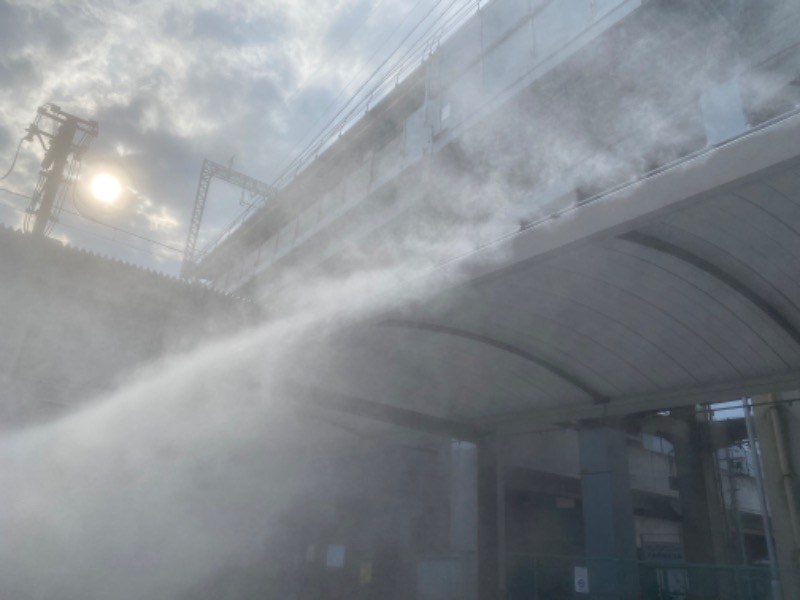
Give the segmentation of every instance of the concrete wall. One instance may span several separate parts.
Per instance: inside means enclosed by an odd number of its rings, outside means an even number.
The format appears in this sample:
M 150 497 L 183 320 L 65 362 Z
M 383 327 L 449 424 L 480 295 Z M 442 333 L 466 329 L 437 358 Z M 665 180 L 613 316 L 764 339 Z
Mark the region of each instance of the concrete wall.
M 580 479 L 580 466 L 578 452 L 578 431 L 564 429 L 539 432 L 526 435 L 510 436 L 504 443 L 504 460 L 508 466 L 518 466 L 544 473 L 548 473 L 576 479 Z M 677 492 L 670 488 L 670 479 L 673 469 L 669 455 L 641 448 L 631 443 L 628 447 L 628 455 L 631 484 L 633 490 L 673 497 L 677 497 Z
M 0 229 L 0 329 L 3 333 L 0 346 L 0 427 L 6 428 L 57 415 L 100 394 L 143 365 L 217 335 L 226 333 L 255 319 L 256 311 L 253 305 L 122 263 L 64 246 L 52 240 L 34 238 L 9 229 Z

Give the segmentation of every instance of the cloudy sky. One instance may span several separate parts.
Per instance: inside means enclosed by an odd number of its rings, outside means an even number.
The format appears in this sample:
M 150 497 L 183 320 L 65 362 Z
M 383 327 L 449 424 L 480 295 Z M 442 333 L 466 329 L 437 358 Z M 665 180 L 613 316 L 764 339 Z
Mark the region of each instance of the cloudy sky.
M 407 35 L 426 31 L 413 28 L 432 11 L 433 17 L 476 1 L 408 0 L 179 0 L 168 2 L 153 0 L 0 0 L 0 175 L 9 167 L 18 142 L 39 106 L 50 101 L 75 115 L 100 121 L 100 133 L 86 157 L 86 163 L 114 159 L 126 169 L 137 198 L 129 214 L 112 220 L 115 225 L 176 248 L 182 248 L 203 158 L 226 163 L 234 156 L 234 169 L 271 183 L 287 164 L 287 158 L 299 152 Z M 179 253 L 64 213 L 52 235 L 73 244 L 171 273 L 177 273 Z M 29 195 L 34 188 L 42 153 L 36 142 L 23 145 L 15 172 L 0 184 L 0 222 L 19 228 L 27 200 L 8 191 Z M 202 237 L 209 239 L 241 211 L 239 194 L 222 184 L 212 186 Z

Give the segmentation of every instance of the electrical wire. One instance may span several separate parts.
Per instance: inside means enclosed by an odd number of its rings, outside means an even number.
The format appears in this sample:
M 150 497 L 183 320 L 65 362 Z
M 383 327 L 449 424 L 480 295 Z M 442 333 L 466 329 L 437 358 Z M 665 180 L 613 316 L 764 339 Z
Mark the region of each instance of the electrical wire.
M 32 200 L 32 197 L 28 195 L 20 193 L 4 187 L 0 187 L 0 191 L 28 200 Z M 15 207 L 13 208 L 17 208 L 19 207 Z M 23 210 L 25 209 L 20 209 Z
M 60 222 L 59 224 L 63 227 L 96 237 L 112 243 L 150 255 L 156 258 L 161 258 L 162 256 L 152 251 L 129 244 L 111 237 L 102 235 L 69 223 Z M 157 241 L 105 224 L 95 221 L 99 225 L 105 226 L 121 233 L 127 234 L 179 253 L 183 251 Z M 15 210 L 19 212 L 27 212 L 26 210 L 18 206 L 5 202 L 0 201 L 0 206 Z M 65 213 L 81 216 L 67 209 L 63 209 Z M 15 195 L 22 196 L 20 193 Z
M 150 255 L 156 258 L 163 258 L 163 256 L 150 250 L 136 246 L 114 238 L 97 233 L 70 223 L 59 222 L 59 224 L 63 227 L 102 239 L 108 242 L 112 243 L 146 254 Z M 101 223 L 97 223 L 115 230 L 147 241 L 158 246 L 161 246 L 176 252 L 182 253 L 182 250 L 178 250 L 165 244 L 119 229 Z
M 432 39 L 441 38 L 447 29 L 468 11 L 474 8 L 474 2 L 470 0 L 457 9 L 454 15 L 449 14 L 459 0 L 453 0 L 443 11 L 411 45 L 391 69 L 380 78 L 373 89 L 362 97 L 342 119 L 338 120 L 351 103 L 359 99 L 361 92 L 376 79 L 381 70 L 395 55 L 412 36 L 415 32 L 441 4 L 444 0 L 439 0 L 413 28 L 408 32 L 404 38 L 364 82 L 350 99 L 319 132 L 305 148 L 281 173 L 273 184 L 277 188 L 287 179 L 291 178 L 296 171 L 313 155 L 317 154 L 326 143 L 325 139 L 338 129 L 342 130 L 351 117 L 374 97 L 381 87 L 400 75 L 409 57 L 423 56 Z M 437 35 L 430 37 L 430 33 L 444 19 Z
M 87 220 L 98 225 L 113 230 L 114 232 L 127 235 L 166 249 L 176 253 L 183 254 L 183 249 L 147 237 L 115 226 L 98 220 L 90 216 L 62 207 L 61 212 Z M 33 198 L 6 188 L 0 187 L 0 191 L 19 197 L 30 200 Z M 26 212 L 28 210 L 8 203 L 0 202 L 2 205 L 20 212 Z M 144 251 L 144 250 L 105 236 L 99 236 L 110 241 Z M 81 229 L 71 224 L 60 223 L 64 226 L 82 231 L 94 235 L 98 235 L 83 229 Z
M 299 155 L 288 164 L 274 182 L 272 186 L 278 188 L 293 177 L 309 158 L 319 152 L 331 135 L 337 128 L 341 131 L 354 114 L 358 112 L 376 93 L 386 82 L 400 76 L 406 57 L 423 54 L 431 39 L 428 33 L 444 20 L 434 38 L 443 36 L 448 28 L 468 11 L 475 8 L 475 0 L 468 0 L 451 15 L 447 16 L 459 0 L 453 0 L 420 37 L 409 46 L 400 61 L 379 79 L 377 84 L 369 93 L 364 95 L 342 119 L 337 121 L 342 114 L 359 96 L 366 86 L 376 78 L 382 69 L 445 0 L 438 0 L 434 6 L 422 17 L 383 61 L 362 84 L 356 92 L 312 140 Z M 222 232 L 202 248 L 197 256 L 202 257 L 219 244 L 236 226 L 244 221 L 259 205 L 254 203 L 238 214 Z
M 369 9 L 363 19 L 343 38 L 342 43 L 333 50 L 330 54 L 326 54 L 326 61 L 320 63 L 313 73 L 306 78 L 306 81 L 313 81 L 325 65 L 330 63 L 331 59 L 339 54 L 344 47 L 348 46 L 355 35 L 366 23 L 373 12 L 383 4 L 384 0 L 379 0 L 378 2 L 370 5 Z M 301 86 L 286 98 L 285 102 L 289 102 L 306 89 L 307 86 Z M 342 94 L 343 94 L 361 71 L 360 69 L 357 74 L 339 93 L 334 101 Z M 425 0 L 421 0 L 412 10 L 417 9 L 415 8 Z M 304 137 L 311 131 L 308 131 L 302 135 Z M 327 111 L 330 106 L 324 110 Z M 404 19 L 400 25 L 406 20 Z
M 400 78 L 404 69 L 410 64 L 415 64 L 422 61 L 431 50 L 432 45 L 440 43 L 441 38 L 450 27 L 466 14 L 471 14 L 473 7 L 471 2 L 464 4 L 451 16 L 447 18 L 447 13 L 457 3 L 453 1 L 437 19 L 433 21 L 417 40 L 408 47 L 405 53 L 397 60 L 395 65 L 384 75 L 376 86 L 367 97 L 367 105 L 371 98 L 380 94 L 382 88 Z M 343 126 L 349 120 L 353 112 L 343 119 Z M 440 19 L 446 19 L 440 26 L 439 24 Z M 360 110 L 360 107 L 355 109 Z
M 24 137 L 20 139 L 20 140 L 16 149 L 11 165 L 6 173 L 0 178 L 0 182 L 4 180 L 9 176 L 10 176 L 14 169 L 23 143 L 28 137 Z
M 182 255 L 183 253 L 183 249 L 153 239 L 103 222 L 91 217 L 67 209 L 63 209 L 63 212 L 76 216 L 112 230 L 112 231 L 124 234 L 144 241 Z
M 317 151 L 314 147 L 319 139 L 321 138 L 337 124 L 337 120 L 366 87 L 375 79 L 380 72 L 403 46 L 414 34 L 417 30 L 434 12 L 445 0 L 438 0 L 428 11 L 406 34 L 399 43 L 370 75 L 359 87 L 344 106 L 323 127 L 320 132 L 298 158 L 290 164 L 290 167 L 283 172 L 277 179 L 279 182 L 290 171 L 292 166 L 303 160 L 308 154 Z M 444 11 L 446 12 L 459 0 L 453 0 Z M 352 116 L 352 110 L 347 116 Z
M 385 0 L 378 0 L 378 2 L 370 5 L 368 11 L 357 25 L 351 29 L 340 44 L 327 56 L 327 60 L 319 64 L 312 74 L 307 77 L 305 81 L 313 81 L 326 65 L 330 63 L 331 59 L 341 53 L 342 49 L 347 46 L 358 31 L 362 29 L 376 9 L 382 5 Z M 353 83 L 363 70 L 363 66 L 340 91 L 323 111 L 323 114 L 332 108 L 339 99 L 346 91 L 349 86 Z M 258 207 L 258 202 L 243 203 L 240 199 L 240 206 L 244 207 L 244 211 L 232 223 L 238 222 L 240 218 L 251 210 Z M 320 116 L 301 136 L 297 146 L 298 148 L 322 119 Z M 283 102 L 289 102 L 295 98 L 303 91 L 307 89 L 307 85 L 303 85 L 290 94 Z M 372 61 L 392 38 L 387 38 L 377 51 L 368 59 L 367 64 Z M 404 23 L 417 7 L 426 0 L 420 0 L 401 22 L 400 26 Z M 280 169 L 287 169 L 292 165 L 291 160 Z M 216 244 L 218 240 L 214 240 L 211 244 Z
M 363 71 L 364 67 L 373 61 L 383 50 L 392 39 L 388 37 L 373 53 L 362 66 L 351 78 L 345 85 L 322 111 L 323 115 L 333 108 L 349 87 L 353 84 Z M 301 154 L 307 148 L 303 146 L 308 135 L 314 131 L 318 124 L 322 121 L 322 115 L 311 124 L 301 136 L 293 151 L 289 154 L 293 154 L 298 148 Z M 406 21 L 425 0 L 419 0 L 399 24 L 398 28 L 402 27 Z M 291 168 L 296 159 L 290 159 L 288 163 L 285 163 L 281 170 L 283 172 Z M 353 100 L 352 96 L 345 105 L 346 106 Z M 309 144 L 313 144 L 316 138 L 313 138 Z M 441 2 L 443 0 L 438 0 L 437 4 Z

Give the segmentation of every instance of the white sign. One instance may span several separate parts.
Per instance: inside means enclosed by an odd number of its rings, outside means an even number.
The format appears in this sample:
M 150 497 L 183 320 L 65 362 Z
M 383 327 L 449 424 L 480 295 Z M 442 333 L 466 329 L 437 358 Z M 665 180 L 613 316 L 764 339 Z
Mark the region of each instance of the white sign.
M 345 546 L 333 544 L 327 546 L 326 561 L 326 566 L 333 568 L 340 568 L 344 567 L 345 561 Z
M 576 566 L 574 569 L 574 584 L 575 592 L 579 593 L 588 594 L 589 592 L 589 583 L 588 568 Z

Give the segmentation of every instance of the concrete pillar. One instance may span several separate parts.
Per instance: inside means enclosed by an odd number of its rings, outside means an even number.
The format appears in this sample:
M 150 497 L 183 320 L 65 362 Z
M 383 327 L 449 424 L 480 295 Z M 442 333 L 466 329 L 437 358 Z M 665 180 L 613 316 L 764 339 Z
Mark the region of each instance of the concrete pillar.
M 714 438 L 720 434 L 719 428 L 713 428 L 707 412 L 699 412 L 694 409 L 672 410 L 671 416 L 657 415 L 650 416 L 645 423 L 644 430 L 669 440 L 673 446 L 675 455 L 677 487 L 679 494 L 682 519 L 682 538 L 686 562 L 704 565 L 728 565 L 737 563 L 732 550 L 731 540 L 716 454 L 714 448 L 724 447 L 728 441 Z M 701 598 L 714 597 L 732 598 L 736 596 L 735 586 L 728 574 L 721 570 L 715 577 L 704 571 L 692 569 L 689 573 L 689 598 Z
M 643 431 L 665 438 L 673 445 L 675 460 L 677 489 L 680 495 L 680 502 L 683 525 L 683 542 L 686 561 L 703 564 L 728 564 L 732 561 L 727 543 L 725 509 L 714 449 L 720 446 L 720 439 L 715 442 L 706 413 L 699 414 L 693 409 L 685 411 L 674 410 L 672 416 L 652 415 L 644 422 Z
M 639 596 L 639 589 L 636 539 L 626 437 L 623 431 L 607 428 L 583 429 L 579 435 L 585 550 L 589 571 L 589 584 L 590 598 L 614 600 L 632 598 Z
M 724 518 L 725 510 L 722 493 L 713 463 L 714 454 L 700 424 L 688 422 L 685 436 L 675 436 L 671 438 L 675 454 L 677 480 L 683 524 L 683 538 L 685 555 L 688 562 L 704 564 L 724 564 L 729 562 L 724 533 L 727 529 Z
M 673 445 L 675 454 L 677 483 L 681 506 L 683 542 L 686 562 L 704 565 L 723 565 L 735 563 L 729 538 L 729 527 L 726 519 L 727 511 L 724 501 L 713 442 L 707 421 L 698 422 L 693 411 L 685 420 L 676 420 L 668 438 Z M 689 574 L 689 598 L 704 598 L 719 593 L 724 597 L 735 597 L 735 591 L 729 577 L 725 575 L 714 577 L 700 571 L 691 570 Z
M 496 442 L 492 439 L 486 439 L 477 444 L 466 442 L 454 442 L 451 446 L 450 525 L 450 544 L 452 549 L 464 558 L 463 581 L 464 598 L 479 600 L 499 600 L 505 597 L 502 557 L 502 537 L 504 494 Z
M 457 441 L 451 443 L 450 456 L 450 548 L 463 558 L 462 565 L 462 587 L 468 600 L 475 600 L 477 596 L 477 574 L 478 524 L 478 448 L 474 443 Z
M 778 566 L 781 572 L 782 599 L 800 598 L 800 529 L 800 486 L 798 482 L 797 470 L 800 465 L 800 399 L 790 404 L 772 395 L 753 397 L 754 421 L 763 468 L 764 484 L 769 505 L 771 523 Z
M 501 573 L 501 563 L 500 559 L 502 496 L 501 482 L 496 441 L 487 439 L 479 442 L 477 460 L 477 511 L 478 515 L 477 578 L 478 600 L 501 600 L 504 596 L 504 578 Z

